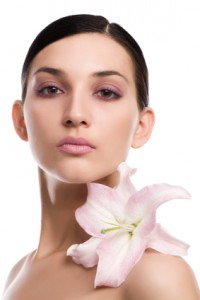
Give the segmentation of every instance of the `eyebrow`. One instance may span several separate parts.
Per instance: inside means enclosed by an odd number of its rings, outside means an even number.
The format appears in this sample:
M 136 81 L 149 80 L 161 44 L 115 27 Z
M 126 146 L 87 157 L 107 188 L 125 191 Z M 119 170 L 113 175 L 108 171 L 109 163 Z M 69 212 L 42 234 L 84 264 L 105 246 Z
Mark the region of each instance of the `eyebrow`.
M 62 77 L 66 76 L 66 73 L 63 71 L 59 69 L 50 67 L 42 67 L 35 71 L 33 75 L 35 75 L 41 72 L 44 72 L 53 75 L 57 77 Z M 117 71 L 113 70 L 103 70 L 105 71 L 100 71 L 93 73 L 92 72 L 92 77 L 100 77 L 115 76 L 119 76 L 123 78 L 127 83 L 128 81 L 128 80 L 124 75 Z
M 119 76 L 123 78 L 124 79 L 128 82 L 128 80 L 124 75 L 117 71 L 111 70 L 106 70 L 104 71 L 96 72 L 91 75 L 95 77 L 101 77 L 112 76 L 116 75 L 114 76 Z
M 33 75 L 35 75 L 41 72 L 49 73 L 50 74 L 58 77 L 62 77 L 66 75 L 65 74 L 62 70 L 50 67 L 43 67 L 39 68 L 39 69 L 35 71 Z

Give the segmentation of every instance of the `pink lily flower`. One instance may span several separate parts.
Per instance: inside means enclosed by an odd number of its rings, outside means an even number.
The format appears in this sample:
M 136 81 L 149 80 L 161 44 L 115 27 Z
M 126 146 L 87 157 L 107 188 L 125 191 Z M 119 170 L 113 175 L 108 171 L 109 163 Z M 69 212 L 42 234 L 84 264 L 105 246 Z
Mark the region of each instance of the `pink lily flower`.
M 67 251 L 67 255 L 72 256 L 72 258 L 77 264 L 81 264 L 87 268 L 97 265 L 97 269 L 94 286 L 104 286 L 117 287 L 122 284 L 135 265 L 141 258 L 146 248 L 151 248 L 163 253 L 173 255 L 186 255 L 189 246 L 183 242 L 176 239 L 169 235 L 160 225 L 156 223 L 156 210 L 162 203 L 177 198 L 190 198 L 190 194 L 182 187 L 165 184 L 157 184 L 145 187 L 138 191 L 136 191 L 129 177 L 136 171 L 129 168 L 126 163 L 122 163 L 119 167 L 120 178 L 119 183 L 114 189 L 101 184 L 93 183 L 88 183 L 88 195 L 86 203 L 76 210 L 76 218 L 81 227 L 92 237 L 84 243 L 77 245 L 72 245 Z

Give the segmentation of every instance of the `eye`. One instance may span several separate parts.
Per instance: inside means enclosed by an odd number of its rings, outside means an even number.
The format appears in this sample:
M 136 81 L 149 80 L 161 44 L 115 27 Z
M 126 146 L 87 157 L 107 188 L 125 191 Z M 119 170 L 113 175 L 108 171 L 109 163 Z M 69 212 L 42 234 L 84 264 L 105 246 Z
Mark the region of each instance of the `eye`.
M 38 90 L 38 94 L 41 96 L 54 96 L 60 94 L 61 94 L 64 92 L 56 86 L 54 85 L 47 85 L 49 86 L 45 86 L 41 88 Z
M 107 100 L 113 100 L 118 99 L 122 96 L 119 93 L 110 88 L 103 88 L 96 92 L 96 95 L 100 98 Z

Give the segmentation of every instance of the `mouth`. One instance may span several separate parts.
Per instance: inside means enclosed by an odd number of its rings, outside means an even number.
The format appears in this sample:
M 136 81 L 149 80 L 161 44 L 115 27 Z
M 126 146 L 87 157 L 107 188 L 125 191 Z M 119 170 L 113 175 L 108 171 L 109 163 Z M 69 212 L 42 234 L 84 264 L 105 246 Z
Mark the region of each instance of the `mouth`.
M 59 150 L 65 153 L 75 155 L 80 155 L 89 153 L 94 151 L 95 149 L 96 148 L 85 139 L 80 137 L 77 138 L 68 136 L 69 137 L 66 137 L 59 142 L 57 146 Z

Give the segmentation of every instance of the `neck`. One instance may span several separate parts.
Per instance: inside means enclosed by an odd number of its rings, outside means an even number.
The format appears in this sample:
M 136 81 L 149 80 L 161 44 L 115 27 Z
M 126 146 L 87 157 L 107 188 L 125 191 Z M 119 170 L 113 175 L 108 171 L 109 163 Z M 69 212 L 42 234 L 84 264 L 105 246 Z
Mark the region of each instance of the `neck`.
M 88 239 L 87 235 L 79 225 L 75 219 L 75 210 L 85 202 L 87 197 L 87 188 L 86 184 L 69 184 L 59 181 L 45 173 L 39 168 L 39 177 L 41 200 L 42 209 L 41 212 L 42 216 L 41 225 L 41 231 L 39 245 L 36 254 L 37 258 L 45 257 L 60 251 L 66 251 L 70 245 L 83 242 Z

